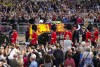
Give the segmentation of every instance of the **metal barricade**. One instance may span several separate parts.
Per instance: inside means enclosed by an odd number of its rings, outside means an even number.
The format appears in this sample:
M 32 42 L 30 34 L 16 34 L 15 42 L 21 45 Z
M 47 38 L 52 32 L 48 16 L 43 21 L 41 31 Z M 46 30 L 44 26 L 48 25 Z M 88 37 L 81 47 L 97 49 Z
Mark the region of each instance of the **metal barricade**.
M 21 34 L 25 34 L 26 30 L 28 26 L 29 25 L 18 25 L 18 33 Z
M 8 33 L 10 29 L 9 25 L 0 25 L 0 31 L 4 32 L 4 33 L 8 34 Z
M 26 28 L 27 30 L 28 25 L 25 24 L 24 26 L 24 24 L 22 25 L 17 24 L 16 27 L 17 30 L 19 34 L 25 34 Z M 1 31 L 6 34 L 9 34 L 10 28 L 10 26 L 8 25 L 0 25 L 0 31 Z

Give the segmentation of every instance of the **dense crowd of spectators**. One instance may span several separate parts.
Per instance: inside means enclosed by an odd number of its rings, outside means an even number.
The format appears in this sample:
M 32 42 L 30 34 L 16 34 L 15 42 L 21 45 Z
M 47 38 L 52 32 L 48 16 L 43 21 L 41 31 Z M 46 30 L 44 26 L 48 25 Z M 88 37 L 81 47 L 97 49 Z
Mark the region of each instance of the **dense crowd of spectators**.
M 5 46 L 4 43 L 2 46 L 0 43 L 0 67 L 100 67 L 100 44 L 97 43 L 97 46 L 92 46 L 91 43 L 84 42 L 80 42 L 77 46 L 73 47 L 69 47 L 64 50 L 63 44 L 59 44 L 57 43 L 56 45 L 46 44 L 46 46 L 43 45 L 45 44 L 38 44 L 37 47 L 31 46 L 26 46 L 22 47 L 23 45 L 22 46 L 13 44 Z M 100 5 L 98 4 L 92 4 L 92 6 L 89 2 L 89 5 L 79 4 L 72 0 L 72 1 L 63 0 L 53 1 L 37 2 L 33 2 L 29 0 L 14 0 L 13 3 L 15 3 L 11 6 L 5 6 L 4 4 L 0 4 L 0 23 L 10 24 L 23 23 L 29 23 L 33 24 L 42 23 L 52 23 L 52 21 L 62 21 L 62 23 L 80 23 L 78 24 L 84 23 L 87 27 L 89 23 L 93 24 L 96 23 L 100 23 Z M 84 61 L 84 66 L 82 66 L 83 64 Z M 2 37 L 1 34 L 0 37 Z M 67 52 L 64 52 L 65 51 Z
M 52 45 L 48 45 L 44 47 L 43 45 L 38 45 L 36 48 L 34 47 L 20 48 L 17 44 L 16 46 L 14 45 L 10 45 L 5 47 L 1 46 L 0 49 L 0 67 L 7 67 L 5 66 L 10 67 L 55 67 L 53 66 L 60 67 L 79 67 L 77 66 L 81 67 L 81 64 L 79 63 L 83 62 L 83 60 L 82 62 L 83 58 L 87 58 L 84 61 L 84 67 L 100 67 L 100 44 L 98 47 L 88 46 L 87 46 L 85 42 L 82 42 L 80 45 L 75 48 L 76 47 L 69 47 L 67 48 L 67 52 L 63 53 L 63 47 L 62 49 L 61 44 Z
M 86 2 L 88 3 L 84 4 L 85 2 L 80 3 L 80 4 L 76 2 L 73 0 L 72 1 L 66 0 L 61 0 L 49 1 L 45 1 L 41 2 L 43 1 L 36 2 L 36 1 L 34 2 L 30 0 L 18 0 L 16 1 L 12 1 L 12 3 L 15 3 L 11 6 L 5 6 L 4 4 L 0 4 L 0 22 L 7 23 L 11 22 L 10 23 L 12 24 L 15 23 L 29 23 L 29 22 L 33 24 L 34 23 L 51 23 L 53 21 L 62 21 L 64 23 L 69 23 L 67 22 L 71 23 L 75 22 L 80 23 L 84 23 L 88 22 L 93 23 L 99 23 L 100 21 L 100 6 L 98 2 L 98 4 L 94 3 Z

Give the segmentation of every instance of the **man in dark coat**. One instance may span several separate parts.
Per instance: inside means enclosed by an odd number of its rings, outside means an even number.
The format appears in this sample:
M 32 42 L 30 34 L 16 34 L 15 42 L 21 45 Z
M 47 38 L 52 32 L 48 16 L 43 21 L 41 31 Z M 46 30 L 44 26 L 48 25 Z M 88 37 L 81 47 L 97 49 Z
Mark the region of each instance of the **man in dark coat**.
M 85 27 L 82 27 L 82 41 L 85 41 L 86 39 L 86 32 Z
M 79 31 L 77 31 L 77 27 L 75 26 L 73 26 L 73 32 L 72 39 L 73 45 L 74 47 L 76 42 L 79 43 Z
M 53 54 L 54 58 L 55 58 L 54 63 L 56 66 L 57 67 L 59 67 L 60 64 L 63 63 L 64 58 L 64 54 L 62 50 L 61 51 L 60 46 L 57 46 L 57 49 L 55 49 Z
M 9 29 L 9 41 L 11 41 L 11 35 L 13 32 L 12 26 L 10 26 Z
M 45 47 L 47 43 L 48 43 L 49 39 L 48 33 L 42 33 L 38 38 L 38 44 L 43 44 Z
M 5 46 L 9 44 L 9 39 L 6 35 L 2 34 L 4 33 L 0 31 L 0 47 L 1 45 Z
M 28 27 L 25 33 L 26 33 L 25 36 L 26 42 L 30 41 L 29 40 L 29 35 L 30 37 L 29 31 L 29 27 Z

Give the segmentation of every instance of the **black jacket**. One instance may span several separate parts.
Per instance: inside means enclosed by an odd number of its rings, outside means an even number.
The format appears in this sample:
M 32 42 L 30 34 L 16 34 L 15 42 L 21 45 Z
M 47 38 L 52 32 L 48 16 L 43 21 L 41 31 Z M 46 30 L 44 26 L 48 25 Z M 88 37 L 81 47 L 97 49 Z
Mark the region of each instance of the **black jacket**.
M 76 29 L 73 34 L 72 39 L 72 40 L 74 44 L 76 39 L 78 44 L 79 42 L 79 33 Z
M 86 31 L 83 32 L 82 30 L 82 41 L 85 41 L 86 39 Z

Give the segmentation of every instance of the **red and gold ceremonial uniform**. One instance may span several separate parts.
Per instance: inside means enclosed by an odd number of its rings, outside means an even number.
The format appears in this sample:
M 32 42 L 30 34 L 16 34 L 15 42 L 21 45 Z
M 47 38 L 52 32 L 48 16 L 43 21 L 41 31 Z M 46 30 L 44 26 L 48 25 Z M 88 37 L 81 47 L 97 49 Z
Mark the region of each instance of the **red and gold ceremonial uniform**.
M 18 35 L 17 31 L 14 31 L 11 35 L 11 44 L 16 44 L 17 39 Z
M 66 36 L 69 36 L 70 40 L 72 40 L 72 32 L 70 31 L 66 31 L 64 34 L 64 40 L 66 40 Z
M 93 34 L 93 42 L 97 42 L 99 35 L 99 31 L 97 30 L 95 30 Z
M 50 44 L 56 44 L 56 35 L 57 37 L 56 32 L 52 32 L 51 35 L 51 39 Z
M 32 39 L 30 43 L 31 45 L 32 46 L 36 44 L 37 44 L 38 38 L 38 36 L 36 32 L 35 31 L 32 35 Z
M 92 33 L 89 31 L 87 31 L 86 34 L 86 42 L 91 41 L 92 37 Z

